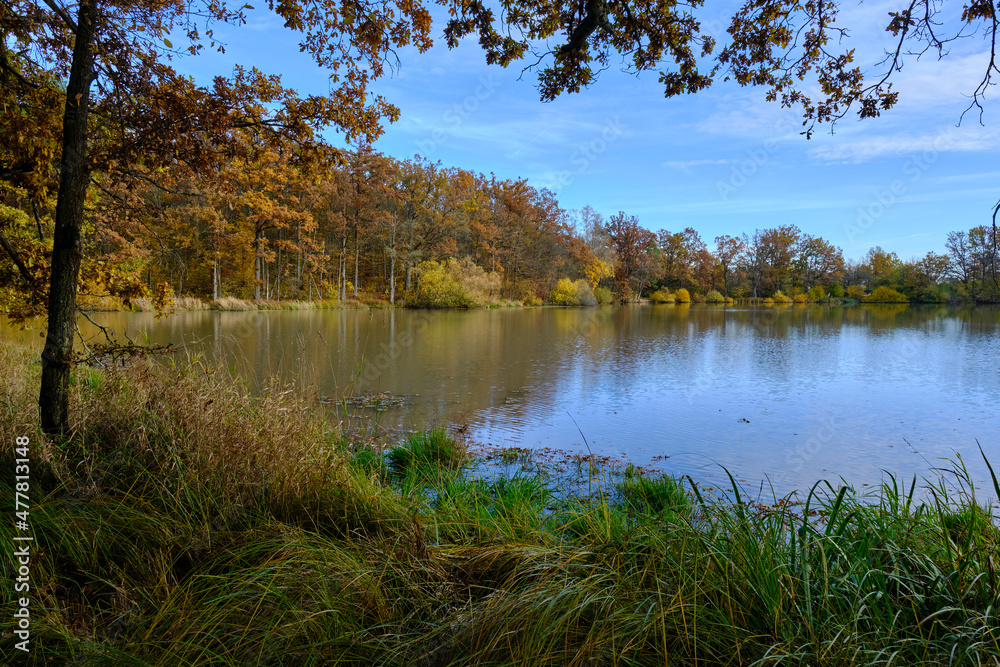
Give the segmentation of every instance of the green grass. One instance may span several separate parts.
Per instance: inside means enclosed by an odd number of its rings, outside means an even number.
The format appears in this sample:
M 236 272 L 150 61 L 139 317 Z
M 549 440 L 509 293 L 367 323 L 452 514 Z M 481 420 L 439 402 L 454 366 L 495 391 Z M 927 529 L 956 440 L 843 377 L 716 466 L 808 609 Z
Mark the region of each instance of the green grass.
M 73 437 L 56 447 L 42 442 L 35 420 L 38 354 L 6 345 L 0 348 L 2 403 L 0 469 L 12 471 L 14 437 L 32 437 L 31 532 L 38 546 L 31 564 L 32 652 L 20 661 L 32 665 L 800 665 L 996 665 L 1000 657 L 996 517 L 977 497 L 960 458 L 947 476 L 925 482 L 892 478 L 869 494 L 825 483 L 761 506 L 738 492 L 715 496 L 685 480 L 583 462 L 562 472 L 531 467 L 519 453 L 513 475 L 482 466 L 443 430 L 414 434 L 386 453 L 342 439 L 334 427 L 279 386 L 253 397 L 230 378 L 198 368 L 158 369 L 136 366 L 114 372 L 79 371 L 73 387 Z M 11 660 L 11 616 L 0 617 L 1 656 Z M 16 564 L 9 548 L 0 551 L 4 582 Z M 0 543 L 11 545 L 14 527 L 0 521 Z M 3 609 L 13 608 L 12 586 L 0 586 Z M 0 485 L 9 499 L 11 474 Z

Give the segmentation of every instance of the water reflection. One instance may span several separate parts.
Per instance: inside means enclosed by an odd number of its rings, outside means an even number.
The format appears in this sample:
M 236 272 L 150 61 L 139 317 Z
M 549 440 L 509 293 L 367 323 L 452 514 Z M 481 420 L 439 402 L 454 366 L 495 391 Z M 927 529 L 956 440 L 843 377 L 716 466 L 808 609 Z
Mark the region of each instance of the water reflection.
M 102 314 L 94 318 L 137 339 L 178 345 L 183 355 L 204 357 L 246 376 L 254 384 L 274 374 L 314 398 L 387 392 L 405 398 L 405 408 L 388 408 L 379 418 L 380 429 L 419 428 L 440 424 L 463 425 L 479 441 L 530 448 L 582 449 L 584 436 L 592 450 L 646 464 L 663 455 L 659 468 L 708 480 L 723 478 L 716 463 L 724 465 L 756 488 L 765 475 L 779 492 L 807 485 L 822 476 L 872 484 L 884 469 L 904 474 L 923 473 L 957 450 L 983 482 L 986 478 L 975 440 L 1000 464 L 1000 367 L 1000 310 L 988 307 L 909 306 L 782 306 L 755 308 L 659 305 L 655 306 L 471 311 L 391 311 L 197 312 L 179 314 L 157 321 L 149 314 Z

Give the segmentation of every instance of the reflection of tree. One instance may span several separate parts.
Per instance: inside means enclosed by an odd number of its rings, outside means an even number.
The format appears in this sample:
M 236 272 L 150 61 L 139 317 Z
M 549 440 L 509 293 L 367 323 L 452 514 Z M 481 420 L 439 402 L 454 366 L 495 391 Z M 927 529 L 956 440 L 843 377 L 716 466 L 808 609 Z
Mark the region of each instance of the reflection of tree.
M 908 311 L 908 305 L 904 304 L 874 304 L 864 307 L 869 313 L 872 318 L 877 319 L 895 319 L 897 315 Z

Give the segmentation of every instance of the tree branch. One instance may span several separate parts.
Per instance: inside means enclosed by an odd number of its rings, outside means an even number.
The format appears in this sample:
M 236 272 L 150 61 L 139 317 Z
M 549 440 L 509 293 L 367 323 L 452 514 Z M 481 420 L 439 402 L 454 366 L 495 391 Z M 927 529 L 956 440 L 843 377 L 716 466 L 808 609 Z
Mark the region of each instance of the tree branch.
M 31 286 L 33 290 L 37 290 L 37 286 L 34 278 L 18 255 L 14 247 L 12 246 L 4 233 L 0 230 L 0 243 L 17 267 L 20 273 L 25 280 Z
M 59 6 L 54 0 L 43 0 L 71 29 L 75 34 L 78 30 L 77 24 L 72 19 L 63 7 Z

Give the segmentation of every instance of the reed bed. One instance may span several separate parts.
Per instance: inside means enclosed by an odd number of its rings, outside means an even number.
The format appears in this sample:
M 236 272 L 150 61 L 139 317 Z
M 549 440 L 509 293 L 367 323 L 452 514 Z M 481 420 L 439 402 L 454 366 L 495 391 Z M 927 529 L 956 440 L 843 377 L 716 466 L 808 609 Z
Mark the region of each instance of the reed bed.
M 33 442 L 31 524 L 37 547 L 32 563 L 32 644 L 22 664 L 158 665 L 996 665 L 1000 659 L 997 566 L 998 528 L 991 507 L 979 501 L 959 459 L 950 475 L 924 482 L 887 477 L 881 488 L 865 496 L 848 487 L 819 483 L 799 496 L 751 503 L 734 482 L 728 495 L 712 495 L 690 481 L 618 468 L 580 466 L 586 485 L 520 461 L 515 473 L 491 471 L 444 431 L 415 434 L 387 452 L 346 440 L 322 416 L 279 385 L 253 396 L 235 380 L 200 366 L 163 368 L 139 364 L 112 372 L 78 368 L 74 380 L 74 434 L 63 442 L 42 446 L 34 412 L 38 368 L 35 353 L 8 345 L 1 347 L 3 408 L 0 424 L 2 470 L 12 470 L 14 436 L 29 434 Z M 13 660 L 11 617 L 0 618 L 3 660 Z M 9 548 L 0 553 L 5 582 L 16 565 Z M 0 541 L 12 545 L 13 527 L 0 521 Z M 11 585 L 0 591 L 6 610 L 13 606 Z

